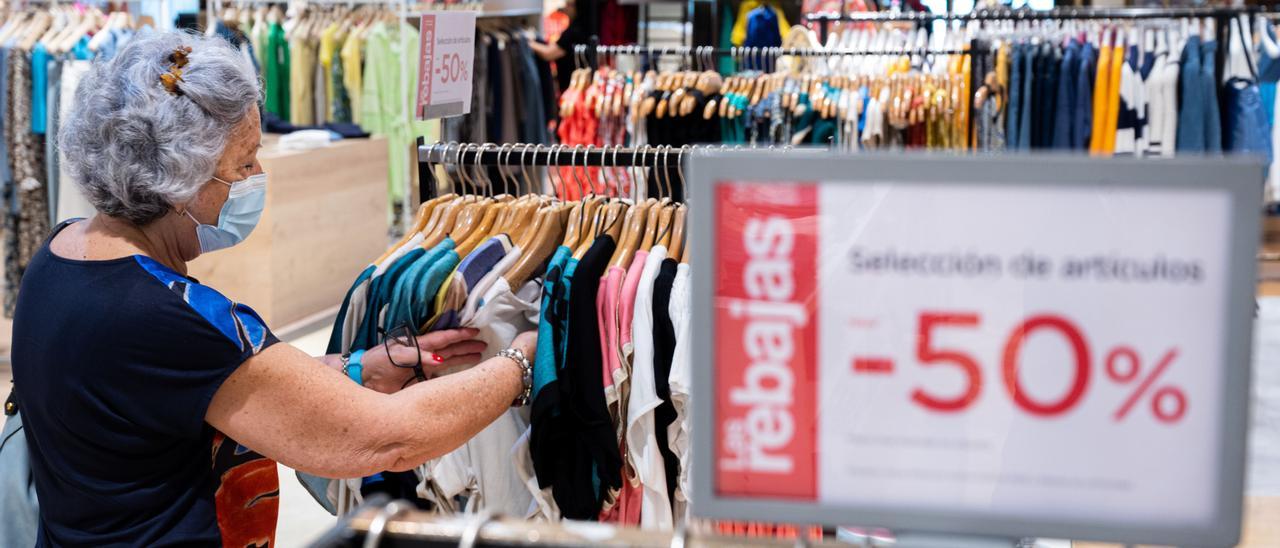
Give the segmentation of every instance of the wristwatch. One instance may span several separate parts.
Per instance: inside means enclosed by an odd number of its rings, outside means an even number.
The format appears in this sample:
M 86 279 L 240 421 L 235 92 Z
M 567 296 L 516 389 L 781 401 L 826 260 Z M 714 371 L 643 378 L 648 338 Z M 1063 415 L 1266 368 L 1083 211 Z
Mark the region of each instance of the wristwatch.
M 517 363 L 522 369 L 522 379 L 523 389 L 521 393 L 512 403 L 512 407 L 522 407 L 530 404 L 531 398 L 533 380 L 532 371 L 532 365 L 525 355 L 522 350 L 515 348 L 508 348 L 497 353 L 496 356 L 509 359 Z
M 363 365 L 362 361 L 365 351 L 363 350 L 358 350 L 341 356 L 343 365 L 342 370 L 343 374 L 347 376 L 358 384 L 363 385 Z

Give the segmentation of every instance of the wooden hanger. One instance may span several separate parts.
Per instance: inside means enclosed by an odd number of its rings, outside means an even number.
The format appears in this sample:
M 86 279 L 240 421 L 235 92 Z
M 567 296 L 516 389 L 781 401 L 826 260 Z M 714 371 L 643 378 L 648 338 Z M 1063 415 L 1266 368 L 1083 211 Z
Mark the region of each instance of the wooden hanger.
M 646 201 L 635 205 L 627 210 L 625 220 L 621 229 L 621 241 L 610 261 L 610 266 L 627 269 L 631 263 L 644 235 L 645 223 L 649 209 L 652 204 Z
M 680 262 L 687 263 L 686 229 L 687 211 L 687 204 L 678 205 L 674 214 L 673 226 L 669 256 Z
M 607 212 L 603 199 L 594 196 L 586 200 L 586 207 L 584 210 L 585 220 L 590 222 L 582 232 L 584 238 L 578 244 L 573 253 L 573 258 L 581 260 L 590 248 L 595 242 L 596 238 L 599 234 L 599 228 L 603 226 L 601 223 L 603 218 Z
M 538 232 L 527 247 L 522 247 L 522 253 L 519 260 L 504 276 L 512 288 L 519 288 L 532 277 L 538 267 L 546 263 L 548 257 L 555 252 L 558 243 L 566 231 L 570 221 L 569 216 L 572 207 L 567 204 L 561 203 L 550 205 L 540 211 L 541 220 L 538 224 Z
M 413 227 L 405 233 L 398 242 L 395 243 L 373 262 L 374 265 L 384 261 L 397 249 L 407 244 L 416 234 L 421 233 L 426 226 L 432 213 L 436 211 L 438 205 L 448 199 L 452 199 L 452 194 L 447 197 L 438 197 L 427 201 L 420 205 Z

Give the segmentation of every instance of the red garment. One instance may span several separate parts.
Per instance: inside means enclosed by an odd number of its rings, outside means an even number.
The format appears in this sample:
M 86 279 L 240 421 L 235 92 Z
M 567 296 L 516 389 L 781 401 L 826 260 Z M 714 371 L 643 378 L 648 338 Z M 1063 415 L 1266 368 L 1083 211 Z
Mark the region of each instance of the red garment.
M 572 113 L 563 117 L 557 132 L 560 144 L 572 147 L 576 145 L 593 145 L 597 148 L 604 144 L 599 132 L 600 121 L 596 116 L 596 109 L 602 98 L 603 91 L 598 79 L 584 90 L 574 89 L 566 90 L 561 98 L 562 112 L 566 105 L 572 105 Z M 605 187 L 601 181 L 600 168 L 583 168 L 562 167 L 557 170 L 563 184 L 557 184 L 557 195 L 563 200 L 572 201 L 581 199 L 583 192 L 601 194 L 605 194 Z M 560 153 L 567 154 L 573 159 L 573 151 Z M 585 152 L 585 147 L 579 147 L 579 153 Z
M 638 37 L 638 7 L 634 5 L 621 6 L 617 0 L 605 0 L 601 7 L 599 36 L 601 45 L 627 45 L 636 44 Z

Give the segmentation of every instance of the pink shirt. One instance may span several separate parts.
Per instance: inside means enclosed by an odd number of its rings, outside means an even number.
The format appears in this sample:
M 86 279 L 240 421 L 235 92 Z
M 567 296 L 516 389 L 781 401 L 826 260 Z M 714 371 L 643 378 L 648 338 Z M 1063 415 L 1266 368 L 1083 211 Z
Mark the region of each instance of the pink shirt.
M 619 404 L 621 398 L 620 389 L 626 378 L 626 374 L 622 367 L 620 333 L 620 327 L 618 315 L 619 303 L 622 295 L 625 272 L 621 267 L 610 266 L 605 273 L 597 295 L 597 312 L 602 348 L 603 379 L 606 402 L 619 442 L 622 438 L 623 427 L 626 421 L 625 414 Z
M 649 253 L 644 250 L 637 250 L 626 276 L 621 297 L 619 314 L 621 319 L 620 325 L 621 331 L 621 345 L 624 349 L 624 354 L 629 359 L 631 352 L 628 348 L 632 341 L 632 319 L 637 292 L 642 272 Z

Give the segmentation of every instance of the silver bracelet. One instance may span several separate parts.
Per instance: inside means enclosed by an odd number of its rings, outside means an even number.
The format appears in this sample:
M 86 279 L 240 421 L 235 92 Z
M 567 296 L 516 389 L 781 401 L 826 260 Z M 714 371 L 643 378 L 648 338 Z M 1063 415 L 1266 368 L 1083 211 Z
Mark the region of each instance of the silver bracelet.
M 522 368 L 522 379 L 523 389 L 521 393 L 512 403 L 512 407 L 522 407 L 530 404 L 533 382 L 532 365 L 525 355 L 522 350 L 515 348 L 509 348 L 498 352 L 495 356 L 506 358 L 513 361 Z

